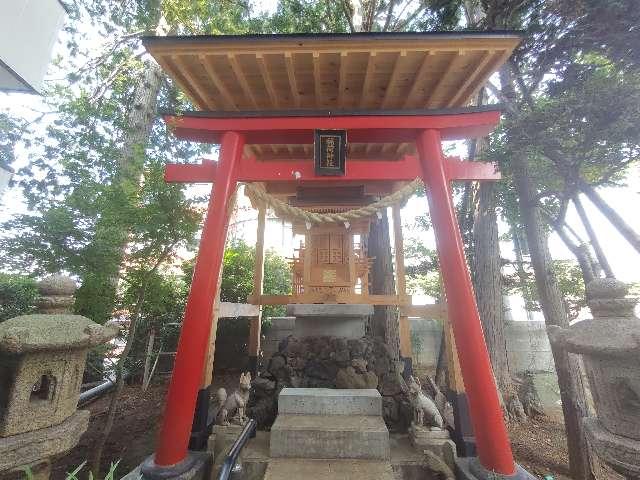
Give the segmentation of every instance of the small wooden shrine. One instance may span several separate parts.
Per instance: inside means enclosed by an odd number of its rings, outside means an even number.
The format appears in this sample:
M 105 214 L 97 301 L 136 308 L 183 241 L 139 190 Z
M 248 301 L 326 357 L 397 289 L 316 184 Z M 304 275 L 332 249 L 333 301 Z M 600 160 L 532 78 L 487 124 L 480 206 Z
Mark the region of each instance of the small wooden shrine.
M 370 290 L 370 271 L 373 259 L 368 256 L 367 243 L 371 223 L 379 220 L 374 213 L 362 218 L 349 218 L 341 222 L 313 223 L 300 218 L 292 218 L 292 233 L 303 238 L 293 256 L 289 259 L 292 277 L 292 295 L 253 295 L 248 298 L 250 303 L 261 304 L 323 303 L 346 303 L 410 305 L 410 298 L 406 296 L 403 278 L 399 282 L 397 295 L 371 295 Z M 319 185 L 302 185 L 288 190 L 276 183 L 265 184 L 265 193 L 303 211 L 318 214 L 347 214 L 355 209 L 369 205 L 379 197 L 390 194 L 408 182 L 385 183 L 379 182 L 343 186 Z M 396 243 L 402 246 L 402 232 L 399 224 L 395 230 Z M 264 234 L 259 228 L 257 241 L 259 250 L 263 250 Z M 404 276 L 404 266 L 396 262 L 396 274 Z M 249 194 L 253 204 L 257 205 L 259 201 Z M 394 220 L 399 223 L 399 217 Z

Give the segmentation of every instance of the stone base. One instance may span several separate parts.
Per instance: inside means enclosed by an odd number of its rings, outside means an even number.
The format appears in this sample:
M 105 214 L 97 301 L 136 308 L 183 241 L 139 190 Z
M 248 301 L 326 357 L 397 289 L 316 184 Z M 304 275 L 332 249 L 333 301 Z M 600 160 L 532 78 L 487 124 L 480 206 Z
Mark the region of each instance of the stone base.
M 427 451 L 431 452 L 438 457 L 452 470 L 455 468 L 456 448 L 455 444 L 450 438 L 449 431 L 440 429 L 432 430 L 426 427 L 422 427 L 412 424 L 409 429 L 409 438 L 413 447 L 417 450 L 422 452 Z
M 0 438 L 0 472 L 12 470 L 23 465 L 41 463 L 43 459 L 52 457 L 72 449 L 78 442 L 81 435 L 87 430 L 90 412 L 85 410 L 79 410 L 61 423 L 57 425 L 7 437 Z
M 208 480 L 210 476 L 212 461 L 211 455 L 207 452 L 196 452 L 190 451 L 185 459 L 181 462 L 175 465 L 169 466 L 160 466 L 154 463 L 154 454 L 150 456 L 139 466 L 131 472 L 124 476 L 121 480 L 174 480 Z
M 505 475 L 490 471 L 484 468 L 476 457 L 469 457 L 465 458 L 456 458 L 455 467 L 456 478 L 459 480 L 535 480 L 538 479 L 523 468 L 517 464 L 515 473 L 511 475 Z
M 214 464 L 218 464 L 222 462 L 224 458 L 235 441 L 236 441 L 243 429 L 243 426 L 237 425 L 229 425 L 225 426 L 221 425 L 214 425 L 212 432 L 208 440 L 207 450 L 213 457 Z
M 270 442 L 270 456 L 280 458 L 344 459 L 388 460 L 390 454 L 389 433 L 381 415 L 376 416 L 368 415 L 319 415 L 279 414 L 271 429 Z
M 585 428 L 587 439 L 598 455 L 602 459 L 617 472 L 628 478 L 640 479 L 640 441 L 631 439 L 613 434 L 604 428 L 596 418 L 584 418 L 583 423 Z
M 368 319 L 373 313 L 373 305 L 325 304 L 289 304 L 287 308 L 287 315 L 295 318 L 294 330 L 293 335 L 300 338 L 323 335 L 342 337 L 349 339 L 359 339 L 365 335 Z

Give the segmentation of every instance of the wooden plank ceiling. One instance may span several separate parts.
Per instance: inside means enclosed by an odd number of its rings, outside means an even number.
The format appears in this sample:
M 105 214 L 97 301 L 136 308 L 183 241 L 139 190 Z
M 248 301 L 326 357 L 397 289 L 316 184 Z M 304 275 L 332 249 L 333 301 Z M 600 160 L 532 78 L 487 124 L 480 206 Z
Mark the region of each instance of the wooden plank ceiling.
M 438 109 L 467 106 L 484 83 L 507 59 L 521 40 L 517 34 L 507 32 L 487 33 L 460 32 L 452 33 L 431 33 L 322 35 L 200 36 L 192 37 L 145 37 L 143 42 L 150 53 L 191 99 L 198 109 L 217 115 L 232 112 L 270 113 L 292 111 L 349 111 Z M 349 144 L 348 155 L 353 158 L 385 159 L 396 158 L 413 150 L 413 146 L 406 144 Z M 313 145 L 275 145 L 247 145 L 247 153 L 262 159 L 311 158 Z

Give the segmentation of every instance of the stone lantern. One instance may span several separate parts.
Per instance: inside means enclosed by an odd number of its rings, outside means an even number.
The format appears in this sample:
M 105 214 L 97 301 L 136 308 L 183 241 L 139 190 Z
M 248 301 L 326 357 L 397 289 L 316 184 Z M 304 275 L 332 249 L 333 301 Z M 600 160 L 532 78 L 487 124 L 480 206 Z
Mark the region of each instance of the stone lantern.
M 38 314 L 19 316 L 0 323 L 0 473 L 28 466 L 32 469 L 37 478 L 48 478 L 51 458 L 73 448 L 88 425 L 89 411 L 76 410 L 88 349 L 116 337 L 118 330 L 117 325 L 102 326 L 82 316 L 69 314 L 69 309 L 73 302 L 75 283 L 67 277 L 53 276 L 38 283 L 41 295 Z
M 570 352 L 582 355 L 592 391 L 597 417 L 584 419 L 585 430 L 592 448 L 615 470 L 630 479 L 640 479 L 640 369 L 638 365 L 640 358 L 640 320 L 633 314 L 637 299 L 626 297 L 628 290 L 626 284 L 613 279 L 597 279 L 587 284 L 587 299 L 594 318 L 579 322 L 564 330 L 557 328 L 549 331 L 552 341 Z

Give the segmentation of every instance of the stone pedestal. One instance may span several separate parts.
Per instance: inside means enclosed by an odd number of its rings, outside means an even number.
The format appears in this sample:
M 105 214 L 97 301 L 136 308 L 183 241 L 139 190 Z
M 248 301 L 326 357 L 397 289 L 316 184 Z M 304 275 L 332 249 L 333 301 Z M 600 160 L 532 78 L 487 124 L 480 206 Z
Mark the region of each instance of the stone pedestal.
M 216 466 L 221 463 L 233 444 L 238 438 L 243 429 L 243 425 L 214 425 L 212 432 L 208 439 L 207 450 L 209 453 L 213 455 L 213 462 Z
M 349 339 L 359 339 L 365 335 L 369 320 L 373 313 L 373 305 L 323 304 L 289 304 L 287 308 L 287 316 L 295 318 L 293 335 L 299 338 L 322 335 L 341 337 Z
M 422 427 L 412 424 L 409 429 L 409 438 L 413 447 L 422 452 L 428 451 L 439 457 L 452 471 L 455 467 L 456 449 L 456 445 L 451 439 L 448 431 L 440 429 L 433 429 Z

